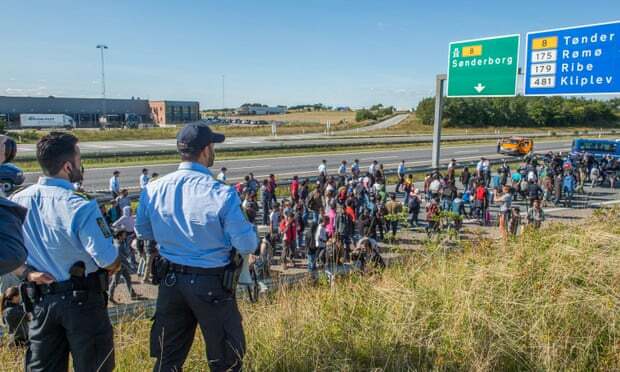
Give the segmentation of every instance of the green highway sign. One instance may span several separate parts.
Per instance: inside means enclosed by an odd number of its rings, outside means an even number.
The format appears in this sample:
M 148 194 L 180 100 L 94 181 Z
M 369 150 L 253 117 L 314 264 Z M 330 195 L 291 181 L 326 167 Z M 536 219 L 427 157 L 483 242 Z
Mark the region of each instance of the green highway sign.
M 518 62 L 520 35 L 511 35 L 455 42 L 450 43 L 449 50 L 449 65 L 447 79 L 447 97 L 480 97 L 515 96 L 518 73 Z

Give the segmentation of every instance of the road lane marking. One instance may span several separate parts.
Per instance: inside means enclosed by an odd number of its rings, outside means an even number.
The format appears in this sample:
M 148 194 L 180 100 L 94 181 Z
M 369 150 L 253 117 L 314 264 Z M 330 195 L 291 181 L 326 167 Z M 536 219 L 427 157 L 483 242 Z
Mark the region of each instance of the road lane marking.
M 107 145 L 89 144 L 81 144 L 80 146 L 82 150 L 90 148 L 101 149 L 110 149 L 116 147 L 116 145 Z
M 370 161 L 380 159 L 389 159 L 398 158 L 398 156 L 381 156 L 383 157 L 366 158 L 361 159 L 361 161 Z

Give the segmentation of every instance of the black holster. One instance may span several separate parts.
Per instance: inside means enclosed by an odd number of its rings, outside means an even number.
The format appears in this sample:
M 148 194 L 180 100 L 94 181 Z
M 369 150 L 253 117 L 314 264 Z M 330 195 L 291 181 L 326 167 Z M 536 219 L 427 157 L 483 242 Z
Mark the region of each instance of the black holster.
M 22 302 L 23 308 L 26 313 L 32 313 L 34 308 L 34 303 L 38 297 L 36 291 L 36 287 L 34 283 L 28 282 L 22 282 L 19 287 L 19 291 Z
M 157 255 L 153 257 L 151 266 L 152 280 L 152 284 L 156 285 L 160 284 L 166 276 L 169 270 L 169 261 L 161 255 Z
M 236 292 L 237 285 L 240 275 L 243 264 L 243 259 L 241 255 L 237 253 L 236 249 L 233 248 L 231 252 L 230 260 L 229 264 L 225 268 L 222 284 L 223 289 L 234 295 Z

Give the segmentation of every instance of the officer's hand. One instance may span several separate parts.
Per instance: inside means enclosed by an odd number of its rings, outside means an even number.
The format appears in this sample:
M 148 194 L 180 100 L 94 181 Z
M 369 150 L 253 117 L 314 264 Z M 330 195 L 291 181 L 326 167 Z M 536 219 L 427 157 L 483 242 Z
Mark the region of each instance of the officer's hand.
M 55 282 L 55 278 L 49 274 L 44 272 L 41 272 L 33 271 L 29 273 L 28 272 L 27 279 L 29 282 L 33 282 L 39 285 L 44 284 L 50 284 L 54 282 Z

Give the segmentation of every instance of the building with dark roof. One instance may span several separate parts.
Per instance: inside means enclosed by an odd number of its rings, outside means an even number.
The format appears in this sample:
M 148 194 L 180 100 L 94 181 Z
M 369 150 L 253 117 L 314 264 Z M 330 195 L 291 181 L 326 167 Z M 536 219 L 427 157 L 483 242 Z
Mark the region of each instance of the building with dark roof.
M 10 128 L 19 128 L 20 114 L 65 114 L 71 116 L 75 121 L 78 128 L 98 127 L 100 118 L 105 111 L 108 124 L 123 124 L 127 115 L 131 114 L 143 123 L 153 123 L 159 125 L 185 123 L 200 120 L 199 103 L 191 101 L 151 101 L 138 98 L 124 99 L 83 98 L 47 97 L 22 97 L 0 96 L 0 117 L 6 120 Z

